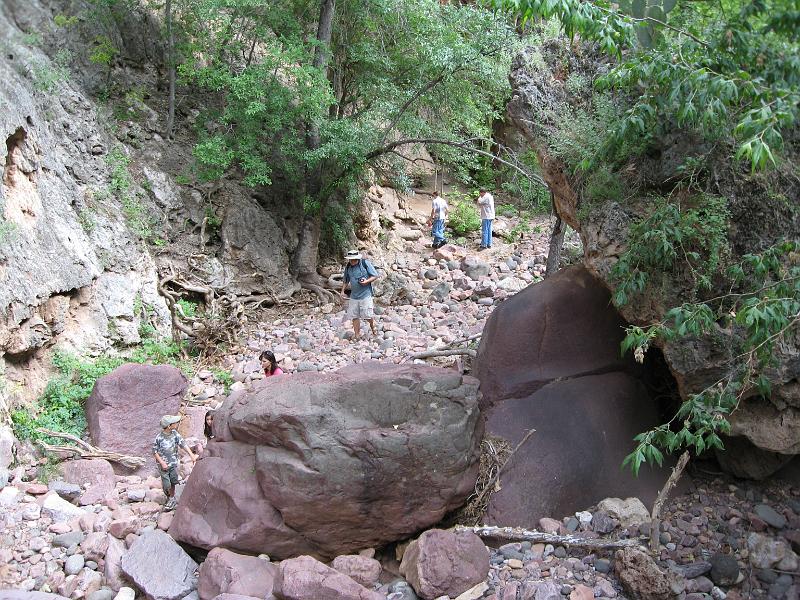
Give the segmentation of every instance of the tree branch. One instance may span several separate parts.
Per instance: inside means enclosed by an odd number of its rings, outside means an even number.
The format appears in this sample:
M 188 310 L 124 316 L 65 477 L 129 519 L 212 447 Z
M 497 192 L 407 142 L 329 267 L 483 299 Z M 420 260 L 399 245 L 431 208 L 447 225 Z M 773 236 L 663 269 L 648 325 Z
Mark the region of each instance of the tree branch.
M 456 526 L 456 531 L 466 531 L 471 532 L 483 538 L 488 538 L 513 541 L 529 541 L 533 543 L 549 543 L 555 545 L 559 545 L 593 549 L 600 549 L 634 547 L 639 545 L 638 540 L 629 539 L 621 540 L 595 539 L 585 539 L 575 535 L 563 535 L 552 534 L 519 528 L 488 526 L 480 526 L 472 527 Z
M 548 185 L 541 177 L 522 168 L 518 165 L 503 159 L 493 153 L 485 151 L 469 146 L 467 143 L 474 140 L 465 140 L 461 142 L 432 138 L 412 138 L 394 141 L 374 150 L 366 155 L 366 160 L 371 160 L 388 153 L 396 148 L 401 146 L 414 144 L 431 145 L 436 144 L 449 146 L 459 148 L 466 151 L 491 158 L 515 170 L 523 175 L 527 178 L 549 189 Z

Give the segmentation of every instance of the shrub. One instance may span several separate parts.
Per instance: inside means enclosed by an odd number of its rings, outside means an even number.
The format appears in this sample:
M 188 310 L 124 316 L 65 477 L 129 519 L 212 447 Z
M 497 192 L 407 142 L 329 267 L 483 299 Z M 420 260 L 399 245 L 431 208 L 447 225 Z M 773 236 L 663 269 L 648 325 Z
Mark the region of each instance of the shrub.
M 51 443 L 59 443 L 54 439 L 43 435 L 35 430 L 39 427 L 80 436 L 86 428 L 86 422 L 83 406 L 86 399 L 90 395 L 96 381 L 100 377 L 110 372 L 125 361 L 120 358 L 101 357 L 93 361 L 85 361 L 73 355 L 57 352 L 53 356 L 53 364 L 60 373 L 50 381 L 38 402 L 34 412 L 22 409 L 14 410 L 11 416 L 16 435 L 20 439 L 42 439 Z
M 449 213 L 448 218 L 448 227 L 459 237 L 464 236 L 471 232 L 478 230 L 481 226 L 481 222 L 478 210 L 475 206 L 465 200 L 459 200 L 454 203 L 453 208 Z

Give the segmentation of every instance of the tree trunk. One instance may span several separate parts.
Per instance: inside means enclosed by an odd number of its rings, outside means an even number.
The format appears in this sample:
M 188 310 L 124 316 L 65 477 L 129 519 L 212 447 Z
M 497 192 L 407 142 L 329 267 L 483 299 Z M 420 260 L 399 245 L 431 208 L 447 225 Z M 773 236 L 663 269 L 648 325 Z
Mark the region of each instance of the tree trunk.
M 545 279 L 557 272 L 559 266 L 561 251 L 564 239 L 566 228 L 559 215 L 557 215 L 555 224 L 551 234 L 547 259 L 546 264 Z
M 176 77 L 175 68 L 174 43 L 174 39 L 172 17 L 172 0 L 166 0 L 165 7 L 165 16 L 167 40 L 167 64 L 169 84 L 168 99 L 168 112 L 165 137 L 170 140 L 173 136 L 175 110 L 175 81 Z
M 296 249 L 292 258 L 292 270 L 302 287 L 313 291 L 322 302 L 330 301 L 333 295 L 323 289 L 324 279 L 316 273 L 322 223 L 327 202 L 325 198 L 320 198 L 323 186 L 323 164 L 317 164 L 308 172 L 306 180 L 306 193 L 319 201 L 319 210 L 312 214 L 306 214 L 303 219 Z M 313 66 L 321 70 L 326 70 L 330 56 L 330 46 L 335 8 L 335 0 L 321 0 L 317 37 L 318 44 L 315 50 Z M 306 143 L 310 150 L 318 149 L 320 142 L 319 129 L 313 125 L 309 129 Z

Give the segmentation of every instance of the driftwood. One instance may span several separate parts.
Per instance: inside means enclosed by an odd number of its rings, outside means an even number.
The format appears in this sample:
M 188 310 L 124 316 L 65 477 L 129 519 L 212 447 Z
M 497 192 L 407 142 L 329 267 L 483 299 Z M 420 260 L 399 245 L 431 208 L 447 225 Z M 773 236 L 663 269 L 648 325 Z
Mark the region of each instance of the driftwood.
M 658 494 L 653 506 L 651 513 L 651 527 L 650 550 L 655 553 L 658 552 L 660 543 L 660 516 L 661 510 L 671 490 L 675 487 L 687 464 L 689 459 L 689 452 L 685 451 L 680 457 L 670 476 L 665 484 Z
M 414 354 L 409 356 L 410 359 L 421 359 L 433 357 L 437 357 L 459 355 L 467 355 L 474 358 L 478 353 L 473 349 L 467 348 L 456 348 L 454 349 L 431 350 Z
M 142 466 L 147 462 L 144 458 L 125 455 L 100 449 L 91 445 L 72 434 L 52 431 L 45 428 L 37 428 L 37 431 L 48 436 L 62 438 L 74 442 L 78 446 L 66 445 L 52 445 L 40 441 L 41 446 L 47 451 L 57 453 L 65 453 L 75 457 L 90 459 L 103 459 L 118 463 L 128 468 L 134 469 Z
M 630 539 L 626 540 L 594 539 L 582 538 L 576 535 L 559 535 L 513 527 L 479 526 L 472 527 L 456 526 L 456 531 L 469 531 L 483 538 L 489 538 L 512 541 L 528 541 L 534 543 L 546 543 L 558 545 L 594 549 L 605 549 L 631 547 L 639 546 L 638 540 Z
M 467 355 L 471 357 L 476 357 L 477 353 L 473 348 L 463 347 L 452 348 L 456 344 L 464 344 L 481 338 L 482 333 L 478 333 L 443 346 L 426 351 L 410 355 L 404 360 L 411 359 L 421 359 L 433 357 L 460 355 Z

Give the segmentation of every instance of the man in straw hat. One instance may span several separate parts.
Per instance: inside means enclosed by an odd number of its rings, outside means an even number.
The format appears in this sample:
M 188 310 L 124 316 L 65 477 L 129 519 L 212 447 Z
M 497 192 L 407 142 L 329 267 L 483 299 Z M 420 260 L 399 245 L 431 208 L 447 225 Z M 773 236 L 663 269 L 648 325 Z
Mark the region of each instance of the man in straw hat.
M 160 419 L 161 432 L 156 436 L 153 446 L 153 453 L 156 461 L 159 465 L 163 489 L 167 497 L 163 510 L 173 510 L 176 506 L 177 502 L 174 496 L 175 488 L 179 481 L 178 466 L 178 448 L 183 449 L 189 456 L 194 464 L 198 457 L 191 450 L 183 438 L 176 430 L 182 417 L 178 415 L 165 415 Z
M 345 255 L 347 263 L 344 270 L 342 287 L 340 292 L 341 298 L 345 297 L 345 290 L 349 284 L 351 292 L 346 315 L 352 320 L 354 332 L 354 339 L 360 339 L 360 319 L 365 319 L 369 324 L 373 335 L 376 335 L 373 307 L 373 295 L 372 282 L 379 277 L 375 268 L 368 260 L 364 259 L 358 251 L 352 250 Z

